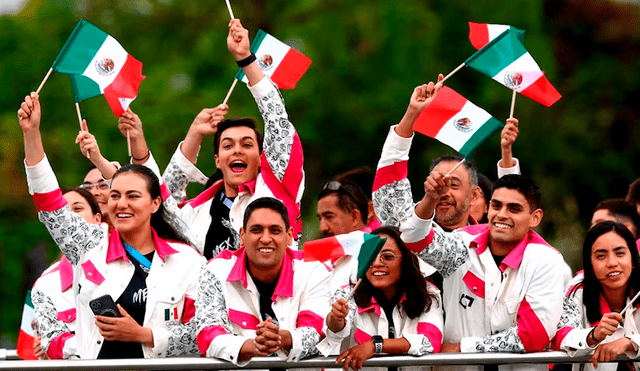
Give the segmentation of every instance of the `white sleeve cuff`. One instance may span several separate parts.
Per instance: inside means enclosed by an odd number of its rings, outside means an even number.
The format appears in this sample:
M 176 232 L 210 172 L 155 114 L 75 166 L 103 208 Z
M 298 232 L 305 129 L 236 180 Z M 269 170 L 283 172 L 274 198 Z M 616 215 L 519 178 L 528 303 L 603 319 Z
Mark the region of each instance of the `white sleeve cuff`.
M 277 90 L 276 86 L 270 79 L 270 78 L 265 75 L 259 82 L 252 86 L 247 85 L 251 93 L 255 99 L 258 99 L 268 95 L 270 91 Z
M 325 332 L 326 336 L 317 346 L 318 351 L 324 356 L 327 357 L 333 354 L 339 354 L 340 349 L 342 342 L 350 333 L 350 325 L 347 320 L 343 329 L 335 333 L 327 328 L 326 323 L 323 327 L 323 331 Z
M 519 175 L 521 174 L 519 163 L 519 161 L 517 158 L 513 157 L 515 164 L 514 166 L 508 168 L 504 168 L 500 167 L 500 163 L 501 159 L 497 164 L 498 174 L 498 178 L 500 178 L 506 175 L 512 175 L 510 174 Z
M 168 346 L 168 333 L 167 329 L 163 328 L 151 328 L 153 336 L 154 347 L 151 348 L 143 344 L 143 350 L 146 356 L 153 358 L 166 357 L 166 353 Z
M 303 351 L 302 338 L 300 332 L 293 330 L 289 330 L 292 340 L 292 344 L 291 349 L 288 354 L 281 349 L 276 352 L 279 358 L 285 360 L 289 362 L 296 362 L 300 360 L 300 357 Z
M 41 161 L 32 166 L 27 166 L 26 161 L 24 162 L 28 185 L 28 190 L 31 195 L 38 193 L 42 194 L 51 192 L 59 188 L 59 186 L 56 177 L 46 155 Z
M 224 334 L 216 336 L 209 346 L 206 353 L 206 357 L 213 357 L 227 361 L 240 366 L 246 365 L 250 361 L 239 362 L 239 355 L 243 345 L 248 340 L 253 340 L 239 335 Z
M 482 341 L 482 337 L 466 337 L 461 339 L 460 343 L 461 353 L 476 353 L 477 351 L 476 347 L 478 343 Z
M 640 354 L 640 334 L 632 334 L 630 335 L 626 335 L 626 337 L 630 339 L 631 342 L 634 349 L 634 351 L 629 351 L 625 353 L 629 358 L 637 358 Z
M 421 356 L 426 354 L 433 353 L 433 346 L 431 343 L 431 348 L 424 351 L 425 347 L 423 345 L 423 338 L 428 340 L 425 335 L 419 334 L 403 334 L 402 336 L 409 342 L 410 346 L 408 353 L 410 355 L 417 356 Z M 429 343 L 430 345 L 430 340 Z
M 428 219 L 423 219 L 416 215 L 415 210 L 400 226 L 400 230 L 403 241 L 408 242 L 414 242 L 419 241 L 423 239 L 428 236 L 432 228 L 433 221 L 435 216 L 435 210 L 432 217 Z
M 197 182 L 205 185 L 209 178 L 201 172 L 198 168 L 185 157 L 181 150 L 181 146 L 184 141 L 179 143 L 179 144 L 170 161 L 172 163 L 176 165 L 188 178 L 190 182 Z

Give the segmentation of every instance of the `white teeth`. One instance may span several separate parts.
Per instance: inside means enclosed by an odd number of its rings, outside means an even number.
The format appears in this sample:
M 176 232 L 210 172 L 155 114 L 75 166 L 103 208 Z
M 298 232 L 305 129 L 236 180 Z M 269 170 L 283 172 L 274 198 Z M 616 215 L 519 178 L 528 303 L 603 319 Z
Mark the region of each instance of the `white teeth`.
M 495 226 L 499 228 L 505 229 L 509 229 L 512 227 L 508 225 L 507 224 L 499 223 L 494 223 Z
M 116 214 L 118 218 L 127 218 L 133 216 L 130 214 Z
M 373 275 L 376 276 L 385 276 L 389 274 L 385 272 L 384 272 L 373 272 Z
M 613 272 L 607 275 L 609 277 L 614 277 L 620 275 L 620 272 Z
M 258 250 L 261 252 L 264 253 L 269 253 L 274 251 L 274 249 L 262 248 Z

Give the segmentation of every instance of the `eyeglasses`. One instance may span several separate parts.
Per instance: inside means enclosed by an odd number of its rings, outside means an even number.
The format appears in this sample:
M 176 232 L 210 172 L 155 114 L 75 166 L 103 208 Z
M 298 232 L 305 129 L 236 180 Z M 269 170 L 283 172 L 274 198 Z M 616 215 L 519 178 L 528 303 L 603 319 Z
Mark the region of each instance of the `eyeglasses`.
M 99 190 L 105 190 L 109 189 L 109 185 L 106 181 L 102 180 L 99 181 L 95 183 L 89 182 L 83 182 L 79 187 L 87 190 L 90 191 L 95 187 Z
M 387 252 L 383 252 L 378 255 L 378 258 L 383 265 L 388 265 L 392 263 L 395 259 L 399 257 L 401 255 L 396 255 L 389 251 L 385 251 Z

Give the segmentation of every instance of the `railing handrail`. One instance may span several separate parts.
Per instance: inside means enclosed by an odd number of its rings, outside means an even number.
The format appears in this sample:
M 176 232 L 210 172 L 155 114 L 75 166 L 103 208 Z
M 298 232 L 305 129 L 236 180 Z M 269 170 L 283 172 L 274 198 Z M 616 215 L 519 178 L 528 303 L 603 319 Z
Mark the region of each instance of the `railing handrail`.
M 336 368 L 335 360 L 336 356 L 324 357 L 319 356 L 296 362 L 286 362 L 276 357 L 257 357 L 251 360 L 247 366 L 239 367 L 223 360 L 199 357 L 189 357 L 105 360 L 63 360 L 29 361 L 0 361 L 0 370 L 64 370 L 182 370 L 248 369 L 291 368 Z M 419 357 L 405 355 L 397 356 L 375 356 L 364 363 L 364 367 L 418 366 L 423 365 L 473 365 L 496 364 L 537 364 L 572 363 L 587 363 L 590 356 L 569 357 L 564 351 L 545 352 L 521 354 L 505 353 L 446 353 L 432 354 Z M 6 359 L 17 359 L 16 350 L 6 350 Z M 620 356 L 617 361 L 629 361 L 628 356 Z

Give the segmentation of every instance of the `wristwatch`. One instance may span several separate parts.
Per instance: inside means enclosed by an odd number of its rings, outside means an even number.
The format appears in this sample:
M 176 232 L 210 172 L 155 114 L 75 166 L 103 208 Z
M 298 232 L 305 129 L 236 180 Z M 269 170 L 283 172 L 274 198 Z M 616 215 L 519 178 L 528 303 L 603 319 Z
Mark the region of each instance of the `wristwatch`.
M 372 335 L 372 341 L 375 347 L 374 353 L 378 353 L 376 354 L 382 353 L 383 344 L 383 340 L 382 336 L 378 335 L 374 335 L 373 337 Z

